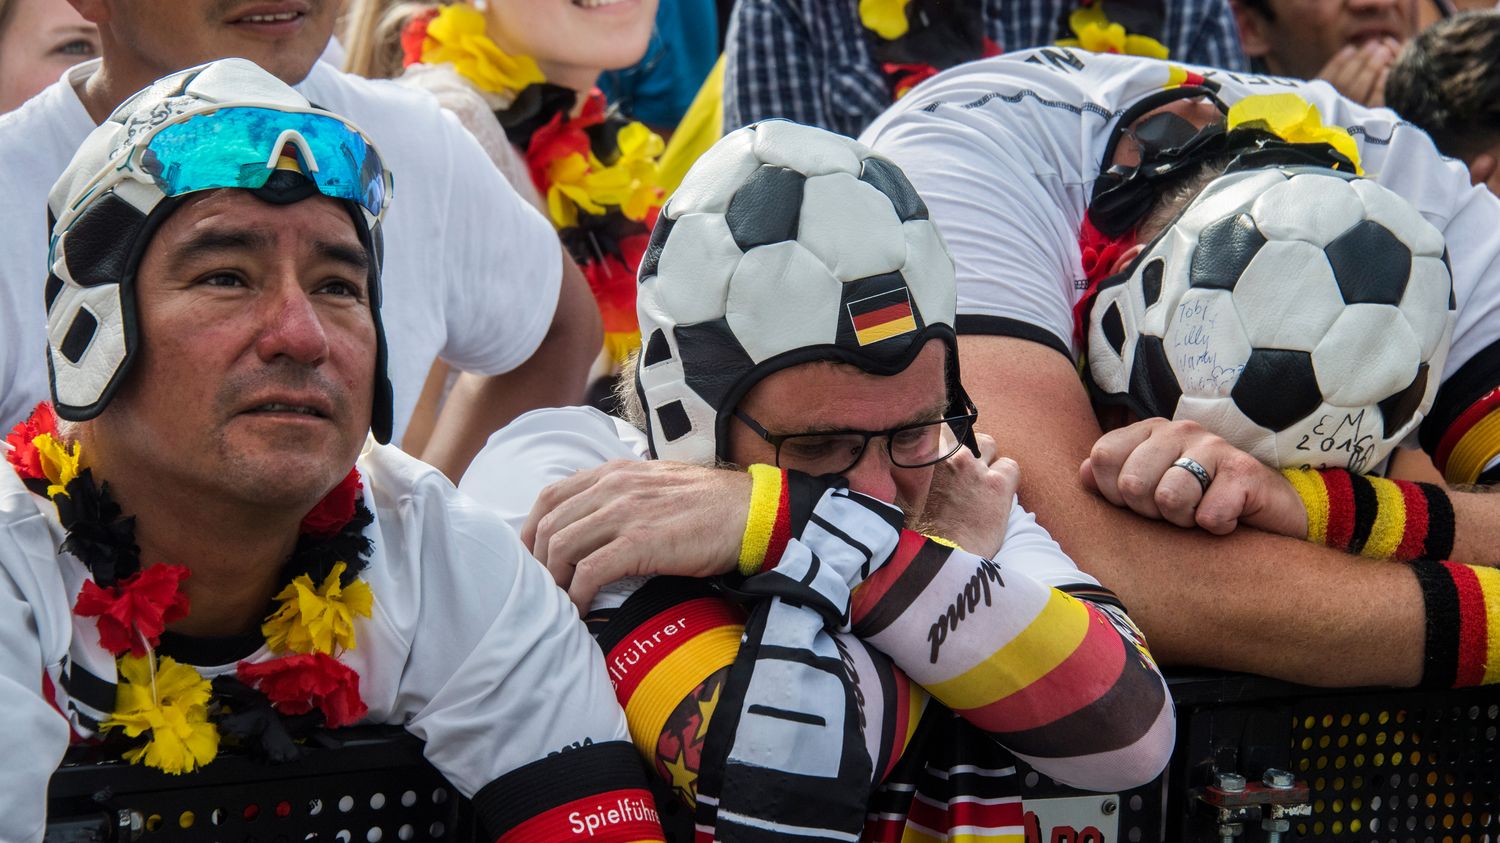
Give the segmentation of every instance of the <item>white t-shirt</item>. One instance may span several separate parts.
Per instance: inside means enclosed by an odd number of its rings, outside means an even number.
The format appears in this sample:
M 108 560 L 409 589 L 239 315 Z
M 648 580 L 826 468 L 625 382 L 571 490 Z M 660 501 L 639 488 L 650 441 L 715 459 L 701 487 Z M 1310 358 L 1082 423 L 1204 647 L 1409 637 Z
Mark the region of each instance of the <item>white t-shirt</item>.
M 589 407 L 539 409 L 526 413 L 492 435 L 463 476 L 458 487 L 519 530 L 542 489 L 579 471 L 613 460 L 645 460 L 648 445 L 644 434 L 622 421 Z M 1001 550 L 993 559 L 1005 570 L 1018 571 L 1048 586 L 1099 585 L 1097 580 L 1080 570 L 1030 514 L 1013 499 Z M 640 584 L 642 578 L 631 578 L 606 591 L 594 608 L 609 608 Z
M 924 82 L 873 123 L 860 138 L 899 164 L 925 201 L 952 254 L 957 274 L 959 332 L 1009 335 L 1046 343 L 1074 357 L 1072 307 L 1085 289 L 1078 235 L 1109 135 L 1122 112 L 1143 97 L 1172 86 L 1174 64 L 1142 58 L 1091 53 L 1057 47 L 1018 52 L 962 65 Z M 1463 163 L 1440 156 L 1426 134 L 1388 109 L 1369 109 L 1346 100 L 1327 84 L 1191 67 L 1222 86 L 1218 96 L 1230 105 L 1248 95 L 1295 92 L 1318 106 L 1325 124 L 1345 127 L 1357 142 L 1365 172 L 1409 201 L 1448 238 L 1458 314 L 1444 380 L 1481 353 L 1496 354 L 1500 330 L 1500 200 L 1482 187 L 1472 187 Z
M 555 311 L 561 279 L 561 247 L 549 222 L 513 190 L 469 133 L 428 95 L 391 82 L 362 79 L 318 61 L 297 89 L 314 104 L 352 120 L 374 140 L 395 180 L 394 198 L 384 222 L 383 321 L 389 345 L 390 375 L 395 390 L 393 442 L 399 442 L 434 358 L 440 356 L 459 369 L 484 374 L 505 373 L 527 360 L 545 337 Z M 60 80 L 17 110 L 0 117 L 0 227 L 0 403 L 0 431 L 24 419 L 37 402 L 49 397 L 44 353 L 46 345 L 43 287 L 47 274 L 47 194 L 93 126 L 75 88 L 100 67 L 97 61 L 75 66 Z
M 364 722 L 400 724 L 426 741 L 425 755 L 466 797 L 512 770 L 581 742 L 629 741 L 623 713 L 617 704 L 600 653 L 567 598 L 504 523 L 460 493 L 435 470 L 392 447 L 370 445 L 357 462 L 375 521 L 365 532 L 375 547 L 362 577 L 374 594 L 373 617 L 356 620 L 357 647 L 340 658 L 360 675 L 360 693 L 369 710 Z M 7 464 L 0 473 L 0 709 L 6 713 L 8 727 L 0 732 L 0 808 L 6 840 L 41 840 L 48 779 L 69 745 L 69 725 L 42 696 L 43 673 L 51 679 L 59 707 L 75 719 L 105 714 L 84 700 L 113 701 L 116 674 L 113 658 L 98 645 L 94 619 L 74 617 L 70 608 L 87 574 L 80 561 L 56 550 L 64 537 L 52 503 L 27 491 Z M 233 659 L 226 664 L 198 666 L 205 677 L 233 671 Z M 272 658 L 264 645 L 248 661 Z M 99 678 L 89 683 L 82 670 Z

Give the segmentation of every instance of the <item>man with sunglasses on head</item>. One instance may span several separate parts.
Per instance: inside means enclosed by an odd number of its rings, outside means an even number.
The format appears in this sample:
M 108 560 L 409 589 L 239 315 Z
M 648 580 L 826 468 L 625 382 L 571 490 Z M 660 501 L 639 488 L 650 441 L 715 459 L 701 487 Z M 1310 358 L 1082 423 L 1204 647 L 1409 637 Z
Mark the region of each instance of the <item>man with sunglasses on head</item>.
M 458 382 L 421 457 L 455 478 L 491 432 L 526 409 L 579 402 L 602 339 L 600 319 L 586 282 L 563 250 L 548 220 L 518 196 L 471 135 L 429 96 L 386 82 L 355 77 L 319 60 L 333 32 L 341 3 L 329 0 L 67 0 L 100 29 L 102 57 L 70 68 L 58 82 L 0 121 L 0 196 L 0 251 L 7 259 L 0 263 L 0 426 L 13 424 L 46 395 L 46 381 L 27 363 L 44 343 L 36 279 L 46 273 L 46 193 L 88 133 L 131 94 L 178 70 L 230 56 L 252 60 L 318 104 L 359 122 L 379 142 L 403 190 L 403 203 L 387 221 L 387 320 L 395 401 L 393 439 L 400 445 L 435 357 L 472 376 Z
M 896 167 L 852 140 L 810 127 L 774 120 L 731 133 L 697 162 L 656 223 L 637 298 L 645 345 L 621 393 L 638 427 L 588 409 L 536 410 L 494 435 L 460 486 L 508 518 L 589 619 L 638 748 L 664 783 L 691 806 L 698 833 L 724 838 L 775 833 L 818 839 L 900 840 L 906 834 L 1020 835 L 1023 821 L 1015 759 L 1074 786 L 1111 791 L 1148 782 L 1163 768 L 1173 741 L 1172 707 L 1142 639 L 1113 595 L 1079 571 L 1015 499 L 1015 463 L 993 457 L 958 373 L 952 265 L 922 202 Z
M 874 123 L 862 138 L 906 169 L 953 252 L 958 278 L 960 351 L 984 429 L 1023 466 L 1022 495 L 1078 565 L 1121 594 L 1165 661 L 1251 672 L 1315 685 L 1453 685 L 1484 679 L 1485 648 L 1459 634 L 1500 624 L 1500 583 L 1468 566 L 1492 563 L 1500 540 L 1495 495 L 1451 494 L 1456 521 L 1452 560 L 1466 565 L 1415 566 L 1356 558 L 1333 548 L 1245 529 L 1223 537 L 1151 523 L 1116 505 L 1151 493 L 1159 476 L 1127 461 L 1129 453 L 1096 451 L 1102 428 L 1079 373 L 1078 309 L 1093 289 L 1130 267 L 1154 239 L 1202 244 L 1196 231 L 1174 227 L 1183 208 L 1226 176 L 1233 164 L 1274 168 L 1357 160 L 1367 176 L 1400 196 L 1439 230 L 1449 247 L 1455 320 L 1446 365 L 1418 438 L 1451 484 L 1493 483 L 1500 475 L 1496 388 L 1500 385 L 1500 240 L 1500 200 L 1471 184 L 1463 163 L 1441 157 L 1426 134 L 1388 110 L 1363 108 L 1324 85 L 1053 47 L 976 62 L 934 78 Z M 1226 130 L 1226 111 L 1261 94 L 1280 95 L 1266 124 L 1283 138 Z M 1267 205 L 1268 218 L 1285 228 L 1314 227 L 1317 201 Z M 1245 456 L 1204 472 L 1214 485 L 1247 485 L 1264 470 Z M 1181 449 L 1203 429 L 1174 422 L 1146 450 Z M 1242 488 L 1248 506 L 1263 499 Z
M 237 752 L 275 763 L 293 760 L 328 730 L 359 723 L 401 726 L 424 740 L 425 757 L 467 798 L 488 840 L 526 841 L 662 839 L 659 822 L 596 648 L 567 600 L 505 524 L 461 495 L 436 470 L 392 447 L 393 397 L 382 317 L 382 228 L 392 199 L 390 175 L 367 135 L 245 60 L 229 59 L 168 76 L 130 99 L 88 138 L 54 189 L 51 273 L 42 278 L 47 344 L 30 364 L 50 376 L 52 398 L 7 434 L 0 493 L 0 701 L 11 722 L 0 738 L 0 808 L 6 841 L 42 841 L 49 779 L 75 741 L 101 755 L 183 776 L 184 789 L 222 753 Z M 270 820 L 301 839 L 297 814 Z

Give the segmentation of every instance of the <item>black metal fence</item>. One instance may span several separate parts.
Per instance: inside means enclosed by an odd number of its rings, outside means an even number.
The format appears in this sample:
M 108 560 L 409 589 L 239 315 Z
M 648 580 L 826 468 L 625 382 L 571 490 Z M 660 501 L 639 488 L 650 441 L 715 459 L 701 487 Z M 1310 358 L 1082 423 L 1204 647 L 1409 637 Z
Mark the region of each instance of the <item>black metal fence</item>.
M 1164 777 L 1144 787 L 1114 795 L 1074 791 L 1024 768 L 1027 843 L 1141 843 L 1145 841 L 1210 841 L 1214 843 L 1291 843 L 1297 841 L 1381 843 L 1500 843 L 1500 686 L 1457 691 L 1341 690 L 1311 689 L 1247 675 L 1174 675 L 1170 680 L 1178 713 L 1178 742 Z M 227 755 L 193 777 L 172 777 L 116 761 L 100 762 L 80 750 L 52 777 L 47 843 L 86 841 L 263 841 L 365 843 L 475 839 L 467 806 L 421 756 L 419 742 L 400 733 L 351 729 L 339 750 L 313 750 L 304 761 L 273 767 Z

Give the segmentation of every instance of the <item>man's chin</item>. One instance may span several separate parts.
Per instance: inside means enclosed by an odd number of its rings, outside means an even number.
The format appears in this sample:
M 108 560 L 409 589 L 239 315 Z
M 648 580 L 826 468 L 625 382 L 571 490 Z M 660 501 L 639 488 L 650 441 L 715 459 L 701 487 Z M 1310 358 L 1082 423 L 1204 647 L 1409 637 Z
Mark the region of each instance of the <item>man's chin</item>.
M 249 435 L 260 431 L 241 430 L 223 440 L 223 462 L 230 493 L 264 506 L 298 506 L 309 499 L 313 504 L 330 488 L 346 475 L 357 457 L 362 440 L 331 434 L 318 435 L 283 433 L 279 435 Z

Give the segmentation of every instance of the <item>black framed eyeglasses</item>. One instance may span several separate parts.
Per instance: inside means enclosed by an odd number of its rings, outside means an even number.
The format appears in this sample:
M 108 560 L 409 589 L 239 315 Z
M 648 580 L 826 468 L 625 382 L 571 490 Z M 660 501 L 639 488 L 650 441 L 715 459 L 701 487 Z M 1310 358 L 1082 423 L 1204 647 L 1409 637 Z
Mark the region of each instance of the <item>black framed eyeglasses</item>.
M 932 465 L 950 458 L 964 445 L 977 418 L 977 412 L 907 425 L 880 431 L 848 430 L 781 435 L 769 433 L 763 426 L 743 411 L 736 409 L 732 414 L 753 432 L 776 449 L 776 466 L 815 475 L 847 473 L 858 463 L 872 439 L 883 438 L 893 466 L 905 468 L 918 468 Z M 953 441 L 945 443 L 941 434 L 945 426 L 952 428 Z

